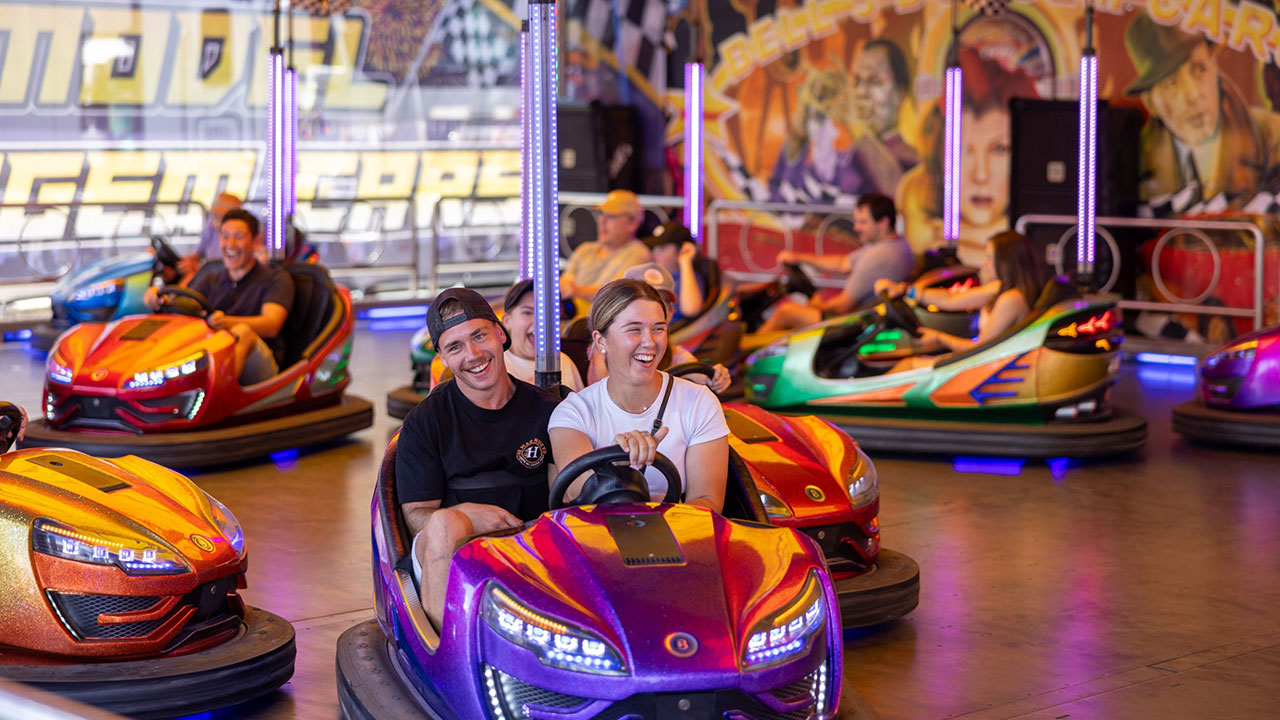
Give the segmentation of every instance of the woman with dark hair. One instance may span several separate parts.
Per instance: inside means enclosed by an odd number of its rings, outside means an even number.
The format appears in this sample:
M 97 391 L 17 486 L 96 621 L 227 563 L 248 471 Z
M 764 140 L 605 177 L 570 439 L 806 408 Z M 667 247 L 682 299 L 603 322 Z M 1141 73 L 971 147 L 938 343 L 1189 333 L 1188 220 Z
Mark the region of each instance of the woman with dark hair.
M 664 497 L 668 485 L 662 474 L 651 466 L 656 453 L 660 452 L 674 463 L 685 490 L 685 502 L 720 511 L 723 507 L 728 465 L 728 428 L 718 399 L 707 387 L 658 371 L 658 364 L 668 348 L 666 305 L 653 286 L 636 279 L 620 279 L 604 285 L 594 298 L 589 319 L 594 351 L 604 357 L 609 376 L 564 399 L 552 413 L 548 426 L 553 453 L 560 468 L 595 449 L 616 445 L 629 452 L 631 466 L 644 470 L 652 498 Z M 586 475 L 574 481 L 565 497 L 576 497 Z
M 904 283 L 878 281 L 876 289 L 893 297 L 905 296 L 923 305 L 931 305 L 945 311 L 965 311 L 980 310 L 977 339 L 962 338 L 928 328 L 921 328 L 921 343 L 926 346 L 940 347 L 952 352 L 962 352 L 998 336 L 1014 326 L 1027 316 L 1044 286 L 1032 245 L 1023 235 L 1014 231 L 1005 231 L 993 235 L 986 244 L 979 275 L 980 284 L 966 291 L 952 293 L 946 288 L 922 288 Z M 931 366 L 938 358 L 927 356 L 914 356 L 903 360 L 892 372 Z

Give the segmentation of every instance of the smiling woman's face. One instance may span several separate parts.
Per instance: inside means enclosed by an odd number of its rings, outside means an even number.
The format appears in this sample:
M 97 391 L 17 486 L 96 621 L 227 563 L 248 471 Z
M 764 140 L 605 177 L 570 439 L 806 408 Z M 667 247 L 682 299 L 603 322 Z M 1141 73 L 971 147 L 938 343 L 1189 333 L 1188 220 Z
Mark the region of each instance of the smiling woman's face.
M 605 334 L 597 332 L 595 336 L 597 348 L 605 353 L 605 360 L 611 377 L 615 376 L 630 383 L 639 385 L 649 382 L 667 348 L 667 310 L 662 304 L 649 300 L 639 299 L 632 302 L 616 316 Z
M 969 109 L 962 112 L 961 194 L 960 213 L 964 222 L 977 227 L 987 227 L 998 221 L 1006 212 L 1009 199 L 1011 141 L 1008 112 L 1000 109 L 991 109 L 975 117 Z

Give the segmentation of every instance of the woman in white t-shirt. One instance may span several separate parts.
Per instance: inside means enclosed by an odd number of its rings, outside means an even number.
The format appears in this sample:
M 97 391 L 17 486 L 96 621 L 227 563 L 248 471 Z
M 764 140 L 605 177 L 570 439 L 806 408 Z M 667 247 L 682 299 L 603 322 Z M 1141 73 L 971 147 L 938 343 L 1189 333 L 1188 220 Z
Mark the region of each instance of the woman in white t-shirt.
M 563 400 L 552 413 L 548 428 L 557 464 L 562 467 L 593 450 L 616 444 L 629 452 L 631 465 L 644 468 L 652 498 L 658 499 L 666 495 L 667 481 L 651 464 L 658 451 L 674 463 L 684 486 L 685 502 L 722 511 L 727 473 L 729 431 L 718 399 L 708 388 L 658 371 L 657 366 L 667 347 L 667 310 L 660 296 L 648 283 L 624 278 L 605 285 L 595 297 L 589 320 L 595 352 L 603 354 L 609 370 L 608 377 Z M 668 383 L 671 391 L 661 418 L 661 427 L 651 435 Z M 575 498 L 586 476 L 575 481 L 565 496 Z

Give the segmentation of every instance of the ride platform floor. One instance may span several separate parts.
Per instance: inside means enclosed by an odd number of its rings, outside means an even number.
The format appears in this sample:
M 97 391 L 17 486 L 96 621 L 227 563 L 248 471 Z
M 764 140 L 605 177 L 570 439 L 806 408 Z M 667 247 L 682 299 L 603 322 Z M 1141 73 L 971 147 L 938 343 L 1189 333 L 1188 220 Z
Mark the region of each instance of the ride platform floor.
M 875 456 L 881 484 L 881 520 L 884 545 L 912 556 L 921 565 L 921 604 L 911 615 L 885 626 L 846 633 L 845 673 L 882 718 L 897 720 L 961 717 L 971 719 L 1280 718 L 1280 456 L 1192 446 L 1171 434 L 1169 410 L 1192 394 L 1192 369 L 1128 365 L 1115 392 L 1115 402 L 1149 419 L 1150 441 L 1143 454 L 1109 461 L 993 462 Z M 297 673 L 287 685 L 269 696 L 203 718 L 339 718 L 334 675 L 334 644 L 341 631 L 371 616 L 369 502 L 382 449 L 397 424 L 384 413 L 385 394 L 408 381 L 408 329 L 373 332 L 362 323 L 355 342 L 353 392 L 376 402 L 376 425 L 342 444 L 278 455 L 271 460 L 193 474 L 197 481 L 234 511 L 244 526 L 250 553 L 248 601 L 291 620 L 297 631 Z M 43 374 L 43 358 L 10 342 L 0 346 L 0 395 L 36 411 Z

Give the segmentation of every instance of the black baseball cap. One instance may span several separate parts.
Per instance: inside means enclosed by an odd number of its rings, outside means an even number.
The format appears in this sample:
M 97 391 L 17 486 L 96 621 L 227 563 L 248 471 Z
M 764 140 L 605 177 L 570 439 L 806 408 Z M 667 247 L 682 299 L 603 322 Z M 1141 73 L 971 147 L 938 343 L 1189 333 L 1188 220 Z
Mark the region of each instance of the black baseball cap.
M 670 244 L 681 245 L 687 242 L 694 242 L 693 238 L 689 229 L 678 221 L 670 221 L 654 229 L 652 236 L 642 239 L 644 243 L 651 249 Z
M 514 284 L 508 291 L 505 296 L 503 305 L 504 313 L 509 313 L 521 300 L 526 294 L 533 291 L 533 279 L 525 279 Z
M 440 335 L 446 330 L 468 321 L 476 319 L 489 320 L 503 328 L 505 339 L 503 345 L 504 351 L 510 348 L 510 335 L 499 321 L 492 307 L 478 292 L 465 288 L 450 288 L 439 294 L 431 304 L 427 312 L 426 324 L 433 345 L 438 349 Z M 440 317 L 440 310 L 450 299 L 460 304 L 462 312 L 445 319 Z

